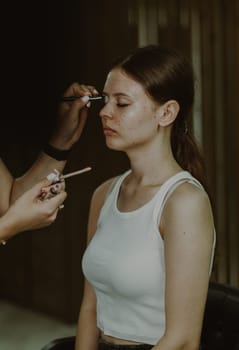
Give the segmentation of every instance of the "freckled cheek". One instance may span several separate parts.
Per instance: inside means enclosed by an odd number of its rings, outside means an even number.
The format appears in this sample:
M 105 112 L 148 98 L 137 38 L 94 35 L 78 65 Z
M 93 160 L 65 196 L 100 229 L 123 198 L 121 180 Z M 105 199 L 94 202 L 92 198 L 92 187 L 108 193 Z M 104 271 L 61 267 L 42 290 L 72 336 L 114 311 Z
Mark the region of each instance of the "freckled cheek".
M 121 124 L 124 129 L 131 130 L 135 130 L 142 122 L 141 118 L 139 117 L 139 113 L 135 113 L 134 111 L 134 113 L 121 116 L 120 121 L 119 119 L 119 124 Z
M 121 126 L 121 119 L 119 117 L 115 122 L 117 126 Z

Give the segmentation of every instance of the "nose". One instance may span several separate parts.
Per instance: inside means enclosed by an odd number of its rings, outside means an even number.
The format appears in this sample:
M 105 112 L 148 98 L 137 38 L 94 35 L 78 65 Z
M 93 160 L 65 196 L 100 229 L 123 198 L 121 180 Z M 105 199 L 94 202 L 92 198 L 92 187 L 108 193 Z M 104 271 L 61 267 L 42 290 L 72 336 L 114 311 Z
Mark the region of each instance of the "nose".
M 112 119 L 113 117 L 113 111 L 110 105 L 111 104 L 107 102 L 101 109 L 99 113 L 99 116 L 102 118 L 108 118 Z

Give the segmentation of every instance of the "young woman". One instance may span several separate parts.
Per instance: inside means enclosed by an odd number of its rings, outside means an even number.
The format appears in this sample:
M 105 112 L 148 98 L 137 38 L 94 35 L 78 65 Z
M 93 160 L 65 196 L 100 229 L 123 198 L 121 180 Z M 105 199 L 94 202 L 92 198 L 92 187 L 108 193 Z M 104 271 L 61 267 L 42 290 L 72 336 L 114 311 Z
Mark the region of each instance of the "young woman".
M 192 137 L 190 115 L 194 94 L 194 82 L 192 68 L 184 57 L 173 50 L 159 46 L 150 46 L 137 49 L 114 65 L 107 76 L 104 88 L 105 104 L 100 112 L 100 116 L 107 146 L 111 149 L 126 152 L 130 162 L 130 169 L 116 178 L 108 180 L 96 189 L 92 199 L 89 219 L 88 246 L 83 257 L 83 271 L 86 277 L 83 298 L 79 318 L 76 345 L 76 350 L 117 349 L 125 349 L 194 350 L 199 348 L 201 329 L 215 242 L 213 217 L 209 198 L 202 184 L 204 174 L 200 154 Z M 92 87 L 83 86 L 79 88 L 78 94 L 92 93 Z

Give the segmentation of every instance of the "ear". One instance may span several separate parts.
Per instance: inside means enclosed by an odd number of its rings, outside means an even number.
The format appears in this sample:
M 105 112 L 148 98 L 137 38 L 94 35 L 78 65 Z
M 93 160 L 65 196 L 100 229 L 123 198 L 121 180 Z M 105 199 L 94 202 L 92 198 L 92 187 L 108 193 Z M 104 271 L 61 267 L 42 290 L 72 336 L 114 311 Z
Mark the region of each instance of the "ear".
M 175 100 L 169 100 L 159 107 L 158 112 L 158 124 L 163 127 L 165 127 L 173 123 L 177 116 L 180 109 L 180 107 L 177 101 Z

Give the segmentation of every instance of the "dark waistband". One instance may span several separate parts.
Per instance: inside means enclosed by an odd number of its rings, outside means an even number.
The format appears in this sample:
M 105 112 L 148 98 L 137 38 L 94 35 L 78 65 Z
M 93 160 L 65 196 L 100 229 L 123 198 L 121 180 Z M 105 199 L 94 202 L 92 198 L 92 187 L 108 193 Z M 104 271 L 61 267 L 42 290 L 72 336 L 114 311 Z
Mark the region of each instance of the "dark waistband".
M 153 346 L 154 345 L 147 344 L 141 343 L 143 344 L 115 344 L 107 342 L 101 339 L 99 341 L 98 350 L 150 350 Z

